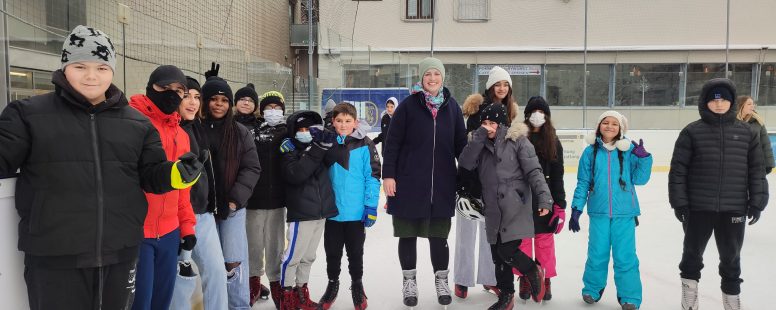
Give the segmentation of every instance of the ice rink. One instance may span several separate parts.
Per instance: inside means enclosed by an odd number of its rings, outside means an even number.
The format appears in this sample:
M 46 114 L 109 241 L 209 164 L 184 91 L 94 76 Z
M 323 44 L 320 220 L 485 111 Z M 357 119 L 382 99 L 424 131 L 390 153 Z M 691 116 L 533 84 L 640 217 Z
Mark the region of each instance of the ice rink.
M 641 309 L 680 309 L 681 288 L 678 265 L 681 256 L 683 235 L 680 223 L 676 220 L 668 203 L 666 172 L 654 172 L 648 185 L 638 188 L 642 214 L 637 232 L 637 249 L 643 286 L 643 303 Z M 574 234 L 566 229 L 556 237 L 559 276 L 552 280 L 553 299 L 543 304 L 516 302 L 515 309 L 621 309 L 617 302 L 611 267 L 607 289 L 601 301 L 595 305 L 587 305 L 581 300 L 582 276 L 587 252 L 587 214 L 581 217 L 581 232 Z M 370 309 L 407 309 L 402 303 L 402 276 L 397 254 L 398 239 L 392 236 L 391 218 L 379 207 L 380 211 L 376 225 L 368 229 L 365 247 L 365 260 L 364 284 Z M 758 223 L 748 227 L 742 252 L 742 298 L 744 309 L 771 309 L 768 294 L 776 294 L 776 283 L 769 282 L 776 278 L 776 268 L 774 264 L 776 253 L 776 220 L 772 210 L 766 209 Z M 720 279 L 717 269 L 718 254 L 712 237 L 707 248 L 703 276 L 700 282 L 701 309 L 709 310 L 723 309 L 721 302 Z M 418 241 L 418 271 L 419 303 L 415 309 L 442 309 L 436 300 L 434 277 L 429 258 L 428 242 Z M 497 300 L 495 295 L 483 291 L 481 287 L 469 289 L 469 296 L 465 299 L 454 298 L 448 309 L 485 309 Z M 325 254 L 321 243 L 313 268 L 309 285 L 312 299 L 317 300 L 323 293 L 327 279 L 325 268 Z M 350 282 L 346 259 L 343 258 L 341 285 L 338 299 L 331 309 L 353 309 L 349 286 Z M 569 202 L 576 182 L 576 173 L 566 173 L 565 186 Z M 455 230 L 453 226 L 449 240 L 451 257 L 449 266 L 452 270 L 454 258 Z M 252 309 L 274 309 L 272 300 L 258 302 Z M 769 175 L 770 193 L 775 191 L 776 176 Z M 449 286 L 453 287 L 453 275 L 451 270 Z M 381 207 L 386 198 L 381 197 Z

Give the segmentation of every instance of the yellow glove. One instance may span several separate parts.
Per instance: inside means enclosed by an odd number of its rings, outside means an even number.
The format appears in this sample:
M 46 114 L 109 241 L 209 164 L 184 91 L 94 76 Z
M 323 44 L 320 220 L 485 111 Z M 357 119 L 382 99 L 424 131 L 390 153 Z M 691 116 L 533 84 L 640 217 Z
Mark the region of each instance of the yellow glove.
M 184 189 L 193 186 L 198 180 L 201 174 L 203 167 L 202 163 L 196 159 L 196 155 L 190 152 L 181 156 L 173 165 L 171 171 L 171 186 L 176 189 Z

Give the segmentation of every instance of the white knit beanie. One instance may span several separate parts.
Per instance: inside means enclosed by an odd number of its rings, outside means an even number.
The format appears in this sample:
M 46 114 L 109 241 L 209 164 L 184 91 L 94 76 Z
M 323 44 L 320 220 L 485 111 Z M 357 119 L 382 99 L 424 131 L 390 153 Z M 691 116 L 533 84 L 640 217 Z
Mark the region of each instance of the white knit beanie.
M 613 110 L 609 110 L 602 113 L 599 117 L 593 132 L 585 138 L 589 144 L 595 144 L 596 134 L 601 123 L 606 117 L 613 117 L 619 121 L 620 127 L 620 139 L 615 143 L 616 147 L 622 151 L 627 151 L 630 147 L 630 142 L 625 136 L 627 132 L 628 128 L 628 119 L 623 115 L 618 112 Z
M 504 69 L 498 66 L 494 66 L 489 72 L 488 79 L 486 83 L 486 89 L 490 89 L 493 85 L 500 81 L 506 80 L 512 89 L 512 81 L 511 77 L 508 72 Z

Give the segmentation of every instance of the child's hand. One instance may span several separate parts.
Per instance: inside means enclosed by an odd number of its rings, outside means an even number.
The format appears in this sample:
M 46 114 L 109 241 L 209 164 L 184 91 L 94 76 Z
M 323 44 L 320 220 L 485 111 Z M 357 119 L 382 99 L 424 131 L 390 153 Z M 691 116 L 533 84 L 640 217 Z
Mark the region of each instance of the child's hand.
M 282 142 L 279 148 L 281 153 L 287 153 L 295 150 L 295 147 L 293 143 L 290 138 L 285 138 Z
M 581 229 L 579 223 L 579 217 L 581 216 L 582 212 L 581 210 L 576 209 L 572 207 L 572 213 L 571 218 L 569 222 L 569 229 L 573 232 L 579 232 Z
M 643 140 L 644 139 L 640 139 L 638 145 L 635 141 L 631 141 L 634 146 L 632 152 L 636 157 L 640 158 L 644 158 L 650 156 L 650 153 L 647 152 L 644 147 Z
M 383 181 L 383 188 L 385 192 L 386 196 L 390 196 L 391 197 L 395 196 L 396 190 L 396 184 L 395 179 L 391 178 L 384 178 Z
M 543 216 L 547 216 L 545 215 L 549 214 L 549 209 L 540 209 L 539 208 L 538 213 L 540 217 Z
M 365 227 L 372 227 L 375 223 L 377 219 L 377 211 L 376 207 L 365 206 L 365 211 L 363 216 L 362 221 L 363 222 Z

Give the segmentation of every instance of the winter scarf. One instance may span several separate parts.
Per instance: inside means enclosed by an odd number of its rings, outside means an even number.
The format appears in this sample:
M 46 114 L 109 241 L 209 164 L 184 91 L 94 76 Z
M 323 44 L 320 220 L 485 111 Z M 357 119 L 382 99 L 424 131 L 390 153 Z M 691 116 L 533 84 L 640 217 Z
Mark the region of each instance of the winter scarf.
M 437 96 L 434 96 L 422 88 L 422 82 L 418 82 L 413 85 L 411 93 L 414 94 L 419 92 L 423 93 L 427 107 L 432 114 L 433 118 L 436 118 L 437 113 L 445 98 L 441 86 L 439 92 Z

